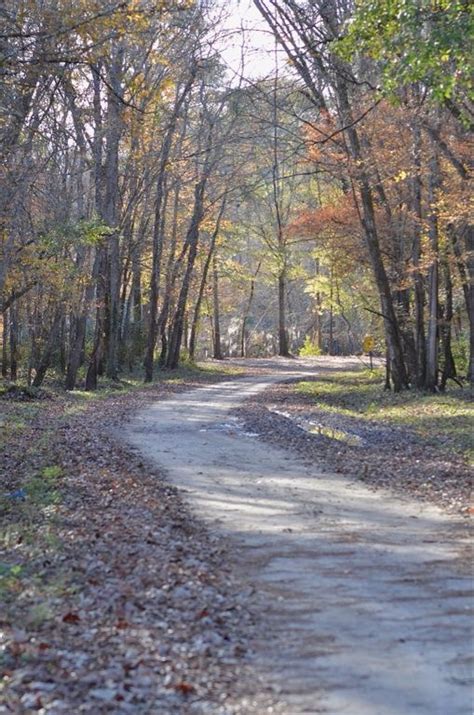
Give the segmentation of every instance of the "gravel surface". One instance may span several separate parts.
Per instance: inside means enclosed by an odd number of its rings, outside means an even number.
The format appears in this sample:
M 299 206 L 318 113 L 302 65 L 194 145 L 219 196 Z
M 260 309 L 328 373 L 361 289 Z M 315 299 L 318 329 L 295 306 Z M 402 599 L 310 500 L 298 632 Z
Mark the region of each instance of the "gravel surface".
M 358 477 L 370 486 L 388 488 L 397 493 L 432 502 L 451 510 L 466 514 L 471 510 L 472 480 L 472 469 L 461 459 L 455 455 L 446 455 L 442 450 L 426 445 L 416 433 L 406 428 L 384 425 L 379 422 L 339 415 L 315 407 L 308 398 L 294 391 L 293 381 L 275 386 L 252 398 L 234 412 L 242 421 L 245 430 L 256 434 L 263 440 L 289 449 L 324 468 L 339 473 Z M 326 436 L 332 430 L 336 430 L 348 438 L 349 443 Z M 322 428 L 323 434 L 311 433 L 307 430 Z
M 313 460 L 297 459 L 284 448 L 291 434 L 284 433 L 278 448 L 259 441 L 229 411 L 283 377 L 277 362 L 272 372 L 176 396 L 138 412 L 123 430 L 123 437 L 146 457 L 165 469 L 170 481 L 181 490 L 185 501 L 208 527 L 211 534 L 224 535 L 227 546 L 224 562 L 232 566 L 232 574 L 249 587 L 244 609 L 257 614 L 262 627 L 252 642 L 252 668 L 267 683 L 274 683 L 284 715 L 341 715 L 467 715 L 471 699 L 470 678 L 472 582 L 467 551 L 470 542 L 465 520 L 429 504 L 375 490 L 357 480 L 322 470 Z M 300 362 L 293 369 L 294 378 L 302 367 Z

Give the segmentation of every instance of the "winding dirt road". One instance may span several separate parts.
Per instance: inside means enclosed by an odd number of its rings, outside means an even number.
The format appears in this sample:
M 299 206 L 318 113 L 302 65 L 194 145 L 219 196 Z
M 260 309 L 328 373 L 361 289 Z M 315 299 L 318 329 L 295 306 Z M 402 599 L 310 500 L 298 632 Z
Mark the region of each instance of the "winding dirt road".
M 133 418 L 124 437 L 148 458 L 163 467 L 174 484 L 186 493 L 187 504 L 214 530 L 229 537 L 236 575 L 254 588 L 264 613 L 266 635 L 253 644 L 255 670 L 278 687 L 287 715 L 326 713 L 333 715 L 468 715 L 472 712 L 470 659 L 472 655 L 471 580 L 465 564 L 466 530 L 456 519 L 435 507 L 398 498 L 338 475 L 325 473 L 286 452 L 259 442 L 255 436 L 246 434 L 229 411 L 251 395 L 280 380 L 307 373 L 309 365 L 292 361 L 276 363 L 268 373 L 194 390 L 149 407 Z M 317 370 L 324 369 L 324 361 L 317 360 Z

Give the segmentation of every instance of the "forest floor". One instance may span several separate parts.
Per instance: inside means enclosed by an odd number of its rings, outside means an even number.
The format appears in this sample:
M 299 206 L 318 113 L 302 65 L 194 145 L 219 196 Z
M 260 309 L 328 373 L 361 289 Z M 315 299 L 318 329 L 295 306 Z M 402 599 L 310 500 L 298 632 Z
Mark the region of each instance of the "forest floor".
M 301 427 L 318 416 L 321 433 L 321 394 L 315 394 L 317 376 L 337 408 L 350 409 L 337 403 L 360 378 L 350 373 L 357 365 L 334 361 L 276 361 L 232 361 L 170 376 L 144 389 L 133 382 L 92 395 L 80 392 L 70 395 L 48 389 L 31 399 L 19 390 L 0 395 L 1 447 L 0 642 L 0 713 L 147 713 L 212 715 L 317 712 L 336 712 L 338 688 L 315 665 L 325 655 L 330 662 L 339 648 L 334 642 L 334 622 L 319 623 L 315 633 L 314 608 L 302 608 L 310 595 L 344 591 L 346 583 L 310 579 L 306 585 L 295 580 L 295 568 L 307 571 L 309 557 L 316 563 L 336 547 L 337 571 L 351 571 L 354 545 L 359 543 L 360 570 L 381 602 L 388 594 L 372 583 L 364 557 L 368 541 L 382 539 L 395 552 L 419 539 L 427 558 L 417 552 L 404 564 L 388 563 L 389 582 L 381 581 L 402 600 L 395 582 L 423 590 L 436 584 L 436 598 L 443 596 L 443 610 L 430 614 L 442 628 L 437 637 L 413 605 L 425 648 L 431 637 L 446 648 L 442 659 L 460 695 L 440 681 L 438 703 L 461 703 L 466 675 L 465 571 L 460 550 L 464 547 L 465 525 L 435 507 L 387 498 L 385 489 L 375 492 L 366 483 L 385 488 L 388 480 L 376 476 L 389 463 L 373 450 L 361 462 L 341 445 L 340 432 L 351 432 L 364 441 L 356 446 L 367 452 L 367 417 L 342 414 L 342 418 L 359 419 L 358 430 L 331 422 L 332 434 L 307 434 Z M 464 487 L 429 490 L 416 486 L 427 481 L 424 464 L 417 476 L 419 427 L 393 424 L 375 413 L 381 431 L 372 443 L 387 441 L 387 449 L 409 430 L 415 495 L 442 501 L 451 509 L 466 511 L 467 466 L 459 451 L 467 449 L 464 426 L 466 405 L 462 396 L 448 423 L 459 418 L 455 456 L 444 450 L 442 461 L 451 461 Z M 280 665 L 268 657 L 273 641 L 286 662 L 296 664 L 282 693 Z M 407 647 L 409 668 L 430 679 L 434 673 L 421 669 L 415 644 Z M 325 542 L 323 552 L 314 554 L 313 520 Z M 346 473 L 352 459 L 354 481 L 333 473 L 328 493 L 327 469 Z M 406 490 L 409 480 L 397 465 L 394 488 Z M 308 475 L 317 476 L 319 494 L 308 493 Z M 301 610 L 312 622 L 298 621 L 291 630 L 291 615 Z M 284 453 L 256 439 L 260 437 L 289 447 Z M 358 505 L 358 524 L 346 509 L 348 500 Z M 135 437 L 124 423 L 137 410 Z M 124 441 L 124 437 L 146 443 L 138 453 Z M 283 616 L 292 633 L 283 634 L 277 624 Z M 364 592 L 357 597 L 361 609 L 370 612 Z M 333 463 L 326 440 L 341 453 Z M 361 373 L 360 379 L 372 388 L 376 378 Z M 334 508 L 343 514 L 344 528 L 334 520 Z M 294 582 L 293 594 L 284 594 L 287 578 Z M 374 689 L 373 697 L 390 696 L 390 690 Z M 328 612 L 344 620 L 343 613 L 328 604 Z M 304 534 L 304 555 L 294 536 Z M 390 707 L 376 714 L 404 712 Z M 310 668 L 297 671 L 302 657 Z M 143 432 L 140 414 L 150 421 Z M 251 516 L 246 499 L 257 507 Z M 399 635 L 396 646 L 411 640 Z M 441 657 L 437 645 L 430 660 Z M 276 387 L 274 383 L 287 379 L 293 382 Z M 359 518 L 364 508 L 370 523 Z M 301 552 L 293 565 L 295 547 Z M 272 614 L 268 606 L 281 604 Z M 234 407 L 245 412 L 228 414 Z
M 246 594 L 232 580 L 225 562 L 225 544 L 189 514 L 176 490 L 111 434 L 134 410 L 196 387 L 240 376 L 243 371 L 223 364 L 162 375 L 158 382 L 145 388 L 133 380 L 115 386 L 105 383 L 97 393 L 64 393 L 52 384 L 32 397 L 22 390 L 6 389 L 0 397 L 0 525 L 0 713 L 19 714 L 43 712 L 49 715 L 79 713 L 198 713 L 251 712 L 249 697 L 263 713 L 269 700 L 265 693 L 252 695 L 253 680 L 244 661 L 244 637 L 251 625 L 251 616 L 245 607 Z M 199 584 L 200 594 L 191 602 L 187 599 L 185 583 Z

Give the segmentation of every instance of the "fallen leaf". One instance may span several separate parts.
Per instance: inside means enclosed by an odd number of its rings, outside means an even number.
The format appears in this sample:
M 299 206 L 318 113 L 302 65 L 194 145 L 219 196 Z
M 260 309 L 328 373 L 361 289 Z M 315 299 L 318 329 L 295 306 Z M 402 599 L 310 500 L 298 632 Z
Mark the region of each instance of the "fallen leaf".
M 72 612 L 69 612 L 63 616 L 63 622 L 73 624 L 79 623 L 81 619 L 80 618 L 77 614 Z
M 179 683 L 178 683 L 174 686 L 175 690 L 183 694 L 184 695 L 188 695 L 194 692 L 195 692 L 195 687 L 192 685 L 183 681 Z

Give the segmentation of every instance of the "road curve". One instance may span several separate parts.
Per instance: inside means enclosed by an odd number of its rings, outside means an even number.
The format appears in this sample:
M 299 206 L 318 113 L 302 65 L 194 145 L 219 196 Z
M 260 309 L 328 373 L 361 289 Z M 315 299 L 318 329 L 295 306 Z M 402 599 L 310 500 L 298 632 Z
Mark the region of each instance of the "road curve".
M 212 529 L 228 537 L 235 557 L 234 566 L 239 578 L 253 586 L 266 606 L 265 621 L 267 636 L 254 643 L 253 666 L 278 688 L 288 715 L 318 714 L 343 715 L 469 715 L 472 711 L 471 669 L 472 643 L 472 581 L 460 558 L 468 540 L 457 519 L 432 506 L 401 499 L 386 492 L 373 490 L 347 477 L 326 473 L 284 451 L 259 442 L 256 437 L 245 433 L 228 411 L 276 381 L 302 374 L 287 365 L 285 374 L 273 369 L 269 375 L 245 378 L 198 389 L 152 405 L 136 415 L 123 433 L 127 441 L 166 471 L 171 481 L 184 492 L 187 503 Z

